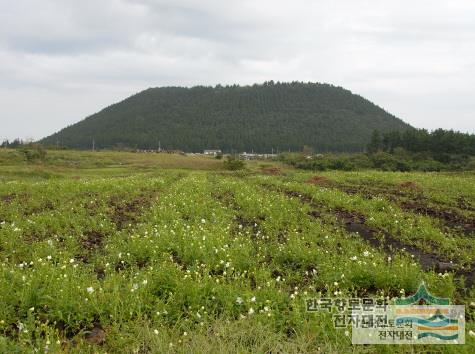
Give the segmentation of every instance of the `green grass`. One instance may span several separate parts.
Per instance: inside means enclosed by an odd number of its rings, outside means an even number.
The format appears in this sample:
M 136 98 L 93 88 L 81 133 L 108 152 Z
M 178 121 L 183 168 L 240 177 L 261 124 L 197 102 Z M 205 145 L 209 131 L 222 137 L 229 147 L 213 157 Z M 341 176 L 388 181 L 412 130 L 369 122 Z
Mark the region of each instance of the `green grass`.
M 424 268 L 419 261 L 401 250 L 388 251 L 370 244 L 359 234 L 348 232 L 338 213 L 341 209 L 366 216 L 365 225 L 379 232 L 375 235 L 384 243 L 384 231 L 403 243 L 440 258 L 452 260 L 459 271 L 471 267 L 475 261 L 473 234 L 466 234 L 436 218 L 402 209 L 398 199 L 412 196 L 383 194 L 367 198 L 363 193 L 349 194 L 341 186 L 382 186 L 388 190 L 407 181 L 417 183 L 428 203 L 452 208 L 467 217 L 474 217 L 474 211 L 457 205 L 460 196 L 474 206 L 474 176 L 466 174 L 383 173 L 379 172 L 350 173 L 336 172 L 323 174 L 332 183 L 323 185 L 305 183 L 313 175 L 296 171 L 271 162 L 250 162 L 246 171 L 228 172 L 223 170 L 222 161 L 196 156 L 100 152 L 48 151 L 47 160 L 39 164 L 27 164 L 14 150 L 0 151 L 0 291 L 0 352 L 52 352 L 85 353 L 110 352 L 287 353 L 318 352 L 392 353 L 417 352 L 471 353 L 475 351 L 475 340 L 468 332 L 475 329 L 474 315 L 475 288 L 465 286 L 460 273 L 442 272 Z M 307 297 L 398 296 L 412 294 L 423 279 L 431 292 L 467 306 L 467 336 L 464 346 L 353 346 L 346 330 L 334 328 L 331 315 L 325 312 L 309 313 L 305 308 Z M 89 333 L 100 328 L 105 335 L 103 343 L 94 345 Z

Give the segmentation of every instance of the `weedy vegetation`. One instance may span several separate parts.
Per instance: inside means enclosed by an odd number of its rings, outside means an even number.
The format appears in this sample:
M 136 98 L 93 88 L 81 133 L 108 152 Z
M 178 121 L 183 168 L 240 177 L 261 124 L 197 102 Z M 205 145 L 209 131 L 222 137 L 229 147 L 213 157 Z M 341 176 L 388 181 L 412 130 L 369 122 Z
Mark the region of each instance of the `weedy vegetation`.
M 297 171 L 275 163 L 247 162 L 244 170 L 231 171 L 220 160 L 195 156 L 109 152 L 48 151 L 46 155 L 32 161 L 19 152 L 6 149 L 0 153 L 0 352 L 133 353 L 293 353 L 312 352 L 335 353 L 394 353 L 415 352 L 470 353 L 475 352 L 475 303 L 475 242 L 475 177 L 472 173 L 358 172 L 319 172 Z M 306 312 L 307 298 L 396 297 L 414 293 L 423 280 L 434 295 L 451 298 L 454 303 L 466 305 L 467 336 L 465 346 L 351 346 L 351 328 L 335 329 L 331 312 Z

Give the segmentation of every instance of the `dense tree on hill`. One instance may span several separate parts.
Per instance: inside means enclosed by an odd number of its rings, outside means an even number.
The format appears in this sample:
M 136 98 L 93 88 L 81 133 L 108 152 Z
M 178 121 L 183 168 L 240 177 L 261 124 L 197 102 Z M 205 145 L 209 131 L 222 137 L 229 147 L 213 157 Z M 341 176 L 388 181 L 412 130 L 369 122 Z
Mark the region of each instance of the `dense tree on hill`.
M 372 153 L 376 152 L 381 149 L 382 145 L 382 142 L 380 134 L 378 130 L 374 130 L 372 136 L 371 135 L 371 140 L 368 146 L 368 152 Z
M 260 85 L 244 86 L 227 86 L 182 88 L 178 87 L 151 88 L 107 108 L 42 140 L 41 143 L 53 145 L 60 141 L 61 145 L 74 148 L 90 149 L 94 138 L 96 148 L 112 148 L 119 145 L 135 148 L 156 149 L 160 141 L 162 148 L 189 151 L 200 151 L 204 149 L 219 148 L 225 152 L 242 151 L 271 152 L 292 150 L 300 151 L 305 144 L 316 152 L 329 151 L 363 151 L 374 129 L 384 132 L 412 130 L 410 126 L 367 100 L 342 88 L 326 84 L 310 83 L 275 83 L 270 81 Z
M 424 129 L 414 129 L 401 132 L 395 131 L 384 133 L 379 141 L 374 141 L 374 136 L 380 134 L 377 131 L 373 132 L 373 138 L 368 145 L 368 152 L 374 152 L 378 150 L 393 153 L 395 149 L 402 148 L 408 151 L 416 153 L 431 153 L 438 156 L 445 154 L 458 154 L 475 155 L 475 134 L 462 133 L 451 130 L 438 129 L 431 132 Z

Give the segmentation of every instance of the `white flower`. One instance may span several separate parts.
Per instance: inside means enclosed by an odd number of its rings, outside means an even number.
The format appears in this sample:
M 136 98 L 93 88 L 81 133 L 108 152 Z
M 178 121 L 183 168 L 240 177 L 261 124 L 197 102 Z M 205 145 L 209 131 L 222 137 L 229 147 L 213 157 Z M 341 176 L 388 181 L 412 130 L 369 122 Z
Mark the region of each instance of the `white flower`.
M 470 329 L 469 334 L 470 336 L 475 337 L 475 332 L 471 330 Z
M 75 260 L 72 258 L 69 260 L 70 263 L 74 263 Z
M 255 314 L 253 313 L 255 312 L 253 308 L 251 307 L 248 312 L 249 315 Z
M 370 255 L 370 252 L 366 250 L 366 252 L 365 250 L 363 254 L 366 258 L 367 257 Z
M 356 261 L 357 260 L 357 256 L 354 256 L 350 258 L 351 260 Z
M 256 297 L 254 295 L 250 300 L 251 302 L 255 302 L 256 301 Z
M 183 334 L 183 336 L 187 336 L 189 334 L 185 331 Z
M 51 260 L 52 258 L 51 254 L 50 256 L 49 254 L 46 258 L 48 259 L 46 260 Z
M 201 219 L 201 223 L 204 224 L 206 223 L 206 220 L 205 219 Z M 186 332 L 185 331 L 185 333 L 186 333 Z
M 85 290 L 90 294 L 92 294 L 94 292 L 94 288 L 93 287 L 89 287 Z
M 241 297 L 237 297 L 236 299 L 236 303 L 240 305 L 241 304 L 243 303 L 243 299 Z
M 157 336 L 159 333 L 160 332 L 156 329 L 155 328 L 154 332 Z

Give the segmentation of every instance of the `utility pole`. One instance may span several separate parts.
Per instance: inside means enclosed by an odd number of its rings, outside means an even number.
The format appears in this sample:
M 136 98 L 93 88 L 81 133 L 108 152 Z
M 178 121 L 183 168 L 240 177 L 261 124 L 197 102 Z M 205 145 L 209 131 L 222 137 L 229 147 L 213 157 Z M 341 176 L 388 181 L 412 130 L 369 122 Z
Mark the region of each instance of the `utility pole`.
M 161 143 L 159 139 L 158 146 L 158 151 L 161 152 Z

